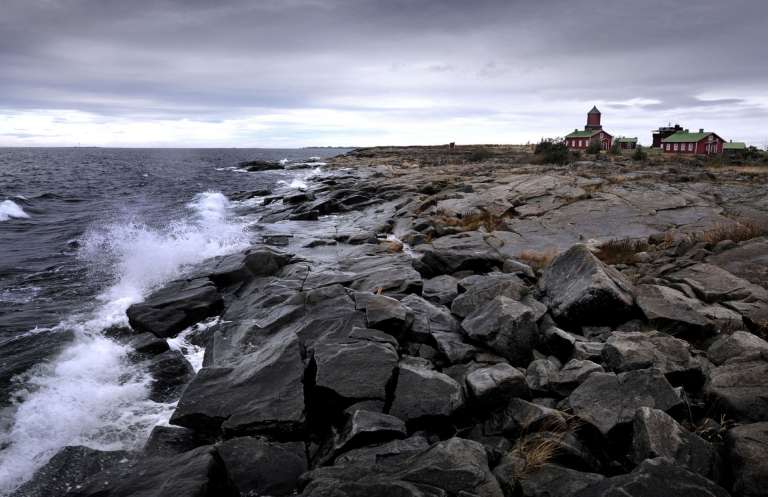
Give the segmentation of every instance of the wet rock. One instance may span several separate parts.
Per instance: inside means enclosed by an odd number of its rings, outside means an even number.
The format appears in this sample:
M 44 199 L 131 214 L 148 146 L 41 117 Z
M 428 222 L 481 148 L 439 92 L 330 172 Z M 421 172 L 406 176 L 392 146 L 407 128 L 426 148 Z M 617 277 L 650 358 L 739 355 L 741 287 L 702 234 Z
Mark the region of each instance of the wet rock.
M 308 468 L 304 443 L 299 442 L 275 443 L 254 437 L 240 437 L 227 440 L 217 445 L 216 449 L 226 470 L 228 479 L 232 487 L 242 496 L 253 495 L 265 495 L 276 496 L 293 495 L 296 490 L 299 478 Z
M 142 450 L 142 454 L 146 457 L 159 456 L 170 456 L 177 455 L 207 444 L 206 440 L 194 431 L 186 428 L 171 426 L 158 425 L 153 428 Z
M 384 295 L 397 296 L 402 296 L 412 293 L 420 293 L 423 285 L 421 275 L 414 269 L 411 258 L 403 253 L 388 254 L 362 255 L 339 261 L 339 270 L 354 275 L 350 284 L 351 288 L 358 291 L 376 293 L 380 290 Z
M 397 417 L 375 412 L 358 409 L 351 414 L 336 444 L 336 453 L 346 451 L 353 448 L 382 443 L 395 439 L 401 439 L 406 438 L 407 434 L 405 423 Z
M 534 309 L 522 303 L 503 296 L 498 296 L 466 317 L 462 323 L 462 328 L 467 336 L 471 339 L 487 346 L 510 361 L 512 365 L 527 366 L 533 358 L 533 350 L 536 345 L 538 337 L 538 328 L 536 323 L 539 317 Z
M 239 165 L 240 168 L 246 169 L 252 172 L 256 172 L 272 170 L 280 170 L 284 169 L 284 165 L 278 162 L 257 159 L 251 161 L 241 162 Z
M 268 434 L 283 440 L 299 436 L 304 430 L 305 412 L 303 384 L 304 369 L 298 338 L 292 333 L 277 334 L 251 354 L 244 355 L 235 367 L 204 367 L 186 388 L 171 418 L 170 423 L 204 432 L 215 432 L 221 429 L 230 434 Z
M 491 366 L 481 367 L 470 372 L 466 377 L 466 386 L 473 405 L 478 407 L 487 408 L 506 404 L 511 397 L 529 397 L 530 395 L 525 376 L 520 371 L 506 363 L 501 363 Z
M 442 275 L 430 279 L 424 280 L 422 295 L 425 299 L 430 300 L 443 305 L 450 305 L 458 294 L 458 283 L 456 279 L 449 275 Z
M 594 362 L 586 360 L 573 359 L 562 367 L 550 381 L 551 390 L 562 396 L 567 396 L 590 376 L 595 373 L 603 373 L 604 370 L 602 366 Z
M 132 455 L 125 451 L 102 451 L 82 446 L 66 446 L 57 453 L 26 482 L 15 490 L 10 497 L 40 497 L 61 496 L 74 489 L 89 478 L 107 469 L 124 464 L 131 460 Z
M 503 267 L 505 257 L 487 243 L 485 234 L 475 231 L 471 231 L 452 235 L 444 236 L 433 240 L 431 244 L 419 246 L 424 255 L 418 262 L 418 269 L 425 277 L 431 277 L 443 274 L 450 274 L 464 270 L 469 270 L 485 273 Z
M 397 300 L 393 298 L 380 295 L 366 295 L 364 299 L 363 306 L 365 313 L 368 326 L 374 328 L 389 332 L 396 336 L 401 336 L 410 325 L 413 320 L 413 315 L 410 309 Z M 361 309 L 361 294 L 356 294 L 357 307 Z
M 191 381 L 195 374 L 191 365 L 179 351 L 173 350 L 169 350 L 153 357 L 149 360 L 147 368 L 153 378 L 153 382 L 151 388 L 150 399 L 159 402 L 166 402 L 174 400 L 178 397 L 185 386 Z
M 747 359 L 759 359 L 768 360 L 768 342 L 751 333 L 739 330 L 729 335 L 720 336 L 707 350 L 707 355 L 710 361 L 717 365 L 721 365 L 729 360 L 736 358 Z
M 170 283 L 158 291 L 151 294 L 141 303 L 130 306 L 127 311 L 128 318 L 132 328 L 140 332 L 150 332 L 161 338 L 168 338 L 174 336 L 184 329 L 206 318 L 220 313 L 223 307 L 223 300 L 215 285 L 207 277 L 190 280 L 178 280 Z
M 224 471 L 217 461 L 212 446 L 201 447 L 172 457 L 155 457 L 140 459 L 102 471 L 81 484 L 75 489 L 66 494 L 69 497 L 161 497 L 169 495 L 190 496 L 212 496 L 229 494 Z
M 756 497 L 765 495 L 768 484 L 768 460 L 766 460 L 766 447 L 768 447 L 768 423 L 764 422 L 739 426 L 729 430 L 726 436 L 726 458 L 728 462 L 732 479 L 732 488 L 735 495 L 747 497 Z
M 128 341 L 128 345 L 141 354 L 153 355 L 162 354 L 170 349 L 166 340 L 158 337 L 151 333 L 141 333 L 134 336 Z
M 659 490 L 663 488 L 663 496 L 668 497 L 729 497 L 729 493 L 724 489 L 706 478 L 674 464 L 662 458 L 646 460 L 629 474 L 611 477 L 598 482 L 574 494 L 574 497 L 610 497 L 614 496 L 631 497 L 659 497 Z
M 364 399 L 385 399 L 387 385 L 398 363 L 398 355 L 392 343 L 383 343 L 375 340 L 375 335 L 370 335 L 373 339 L 350 338 L 346 340 L 330 340 L 318 342 L 314 351 L 314 361 L 316 365 L 315 388 L 330 392 L 349 403 Z M 357 329 L 356 337 L 365 337 L 364 330 Z
M 454 299 L 450 312 L 460 317 L 465 317 L 483 306 L 498 296 L 504 296 L 520 302 L 529 290 L 521 279 L 513 274 L 492 273 L 487 275 L 466 278 L 460 282 L 467 290 Z
M 633 288 L 623 275 L 614 269 L 603 264 L 583 245 L 575 245 L 552 261 L 543 273 L 540 284 L 546 295 L 545 303 L 549 306 L 552 314 L 558 321 L 574 324 L 616 324 L 632 317 L 634 305 Z
M 617 374 L 613 373 L 594 373 L 569 395 L 568 402 L 574 414 L 599 430 L 605 437 L 618 427 L 625 426 L 632 421 L 636 410 L 641 407 L 651 407 L 666 411 L 681 405 L 681 399 L 660 371 L 651 369 L 646 369 Z
M 461 385 L 443 373 L 431 370 L 412 361 L 402 360 L 398 368 L 397 384 L 394 394 L 394 399 L 389 413 L 406 421 L 413 421 L 423 418 L 449 417 L 463 404 Z
M 733 419 L 748 422 L 768 421 L 768 383 L 764 382 L 768 374 L 768 362 L 760 360 L 758 361 L 731 361 L 713 369 L 705 388 L 705 392 L 718 411 Z
M 662 457 L 672 460 L 677 464 L 714 481 L 720 481 L 720 460 L 717 450 L 714 446 L 697 435 L 688 431 L 677 423 L 671 416 L 660 410 L 646 407 L 637 409 L 633 422 L 633 437 L 632 458 L 638 464 L 647 459 Z
M 654 331 L 649 332 L 613 332 L 606 342 L 602 355 L 606 367 L 616 372 L 620 372 L 653 367 L 661 370 L 673 385 L 684 385 L 696 388 L 703 384 L 704 378 L 701 361 L 696 357 L 692 356 L 690 345 L 685 341 Z

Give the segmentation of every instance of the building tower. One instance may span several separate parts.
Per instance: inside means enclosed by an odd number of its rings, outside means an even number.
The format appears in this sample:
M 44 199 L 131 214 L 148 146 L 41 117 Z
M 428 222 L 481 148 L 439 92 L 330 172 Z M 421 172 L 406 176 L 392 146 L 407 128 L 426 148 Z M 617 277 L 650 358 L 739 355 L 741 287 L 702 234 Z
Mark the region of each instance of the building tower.
M 585 126 L 585 130 L 602 130 L 601 121 L 601 112 L 594 106 L 589 112 L 587 118 L 587 125 Z

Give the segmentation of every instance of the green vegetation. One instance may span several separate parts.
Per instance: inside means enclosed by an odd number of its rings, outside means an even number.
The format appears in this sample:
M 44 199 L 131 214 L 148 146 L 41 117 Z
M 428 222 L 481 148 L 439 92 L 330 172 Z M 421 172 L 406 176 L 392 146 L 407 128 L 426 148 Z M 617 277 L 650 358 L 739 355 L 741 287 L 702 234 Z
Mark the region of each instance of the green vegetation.
M 488 160 L 492 158 L 494 154 L 489 150 L 485 148 L 481 148 L 471 152 L 467 159 L 468 161 L 473 162 L 482 162 Z
M 636 161 L 644 161 L 648 159 L 648 155 L 647 153 L 642 146 L 638 145 L 633 154 L 632 155 L 632 159 Z
M 597 155 L 600 153 L 601 149 L 601 145 L 599 141 L 597 140 L 593 140 L 587 148 L 585 152 L 587 154 Z
M 557 164 L 566 164 L 569 160 L 569 152 L 567 147 L 562 140 L 545 139 L 536 145 L 534 153 L 541 158 L 542 163 Z

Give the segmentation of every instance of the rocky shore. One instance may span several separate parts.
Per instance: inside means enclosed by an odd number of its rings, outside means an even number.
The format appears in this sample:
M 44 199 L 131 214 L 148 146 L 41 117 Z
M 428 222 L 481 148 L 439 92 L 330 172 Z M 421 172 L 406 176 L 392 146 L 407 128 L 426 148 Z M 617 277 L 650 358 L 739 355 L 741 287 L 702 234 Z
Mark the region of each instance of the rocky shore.
M 362 149 L 334 159 L 303 190 L 284 195 L 243 191 L 243 197 L 257 196 L 261 221 L 252 228 L 260 242 L 245 252 L 208 261 L 127 310 L 131 329 L 113 330 L 115 339 L 130 343 L 155 377 L 152 394 L 157 401 L 179 402 L 168 426 L 156 426 L 143 450 L 135 454 L 68 446 L 14 494 L 18 496 L 209 496 L 446 497 L 749 496 L 765 495 L 768 477 L 768 261 L 766 173 L 685 162 L 645 161 L 606 157 L 559 166 L 546 165 L 524 147 L 457 148 L 415 147 Z M 190 342 L 206 347 L 202 368 L 198 371 L 166 341 L 191 327 Z

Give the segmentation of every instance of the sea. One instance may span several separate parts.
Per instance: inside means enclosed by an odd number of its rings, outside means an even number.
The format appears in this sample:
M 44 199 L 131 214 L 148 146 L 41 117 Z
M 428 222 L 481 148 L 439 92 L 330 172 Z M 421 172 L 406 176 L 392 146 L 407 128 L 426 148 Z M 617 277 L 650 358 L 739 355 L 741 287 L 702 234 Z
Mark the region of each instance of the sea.
M 126 309 L 163 284 L 179 276 L 187 268 L 206 259 L 248 248 L 253 239 L 252 224 L 258 222 L 259 198 L 248 198 L 247 191 L 300 189 L 322 170 L 323 160 L 349 149 L 121 149 L 99 148 L 0 148 L 0 496 L 8 495 L 65 446 L 82 445 L 101 450 L 135 449 L 142 446 L 154 425 L 166 424 L 175 406 L 149 400 L 150 377 L 141 364 L 131 359 L 131 349 L 110 337 L 109 330 L 127 324 Z M 239 164 L 256 159 L 280 161 L 291 169 L 250 173 Z M 189 357 L 197 368 L 200 357 Z

